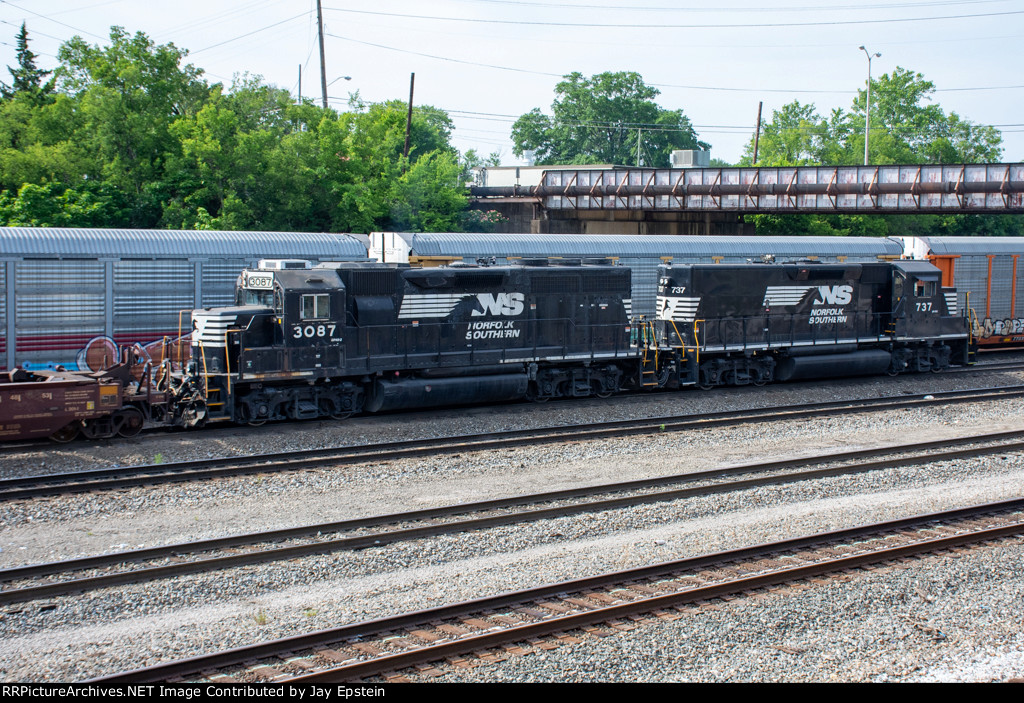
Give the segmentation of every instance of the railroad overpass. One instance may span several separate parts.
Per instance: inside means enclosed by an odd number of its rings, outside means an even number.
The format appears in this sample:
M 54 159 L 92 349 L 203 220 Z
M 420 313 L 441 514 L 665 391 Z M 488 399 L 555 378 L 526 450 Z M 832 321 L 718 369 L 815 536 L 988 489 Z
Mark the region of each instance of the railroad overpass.
M 988 164 L 762 167 L 729 167 L 678 169 L 660 169 L 617 167 L 563 167 L 542 172 L 539 185 L 470 188 L 475 209 L 496 209 L 512 219 L 510 231 L 663 234 L 742 234 L 746 229 L 741 215 L 814 213 L 869 214 L 987 214 L 1024 213 L 1024 163 Z

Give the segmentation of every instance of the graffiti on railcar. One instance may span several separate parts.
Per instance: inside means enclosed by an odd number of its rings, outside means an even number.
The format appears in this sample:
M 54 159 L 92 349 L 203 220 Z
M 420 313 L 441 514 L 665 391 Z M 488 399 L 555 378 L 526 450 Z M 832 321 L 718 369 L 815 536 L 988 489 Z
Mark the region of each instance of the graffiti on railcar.
M 974 319 L 972 323 L 972 333 L 975 338 L 981 340 L 991 340 L 995 343 L 996 339 L 1005 337 L 1013 339 L 1002 339 L 998 341 L 1019 341 L 1024 342 L 1024 318 L 1016 318 L 998 319 L 986 318 L 982 320 Z

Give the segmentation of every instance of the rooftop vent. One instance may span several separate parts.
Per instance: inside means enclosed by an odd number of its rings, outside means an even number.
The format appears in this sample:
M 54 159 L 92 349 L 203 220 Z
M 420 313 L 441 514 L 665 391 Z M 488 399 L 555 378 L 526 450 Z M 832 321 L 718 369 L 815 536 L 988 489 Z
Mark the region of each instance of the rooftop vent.
M 258 262 L 257 268 L 264 270 L 302 270 L 312 268 L 311 262 L 306 260 L 269 259 L 263 259 Z
M 692 150 L 674 150 L 671 154 L 671 163 L 674 168 L 708 168 L 710 165 L 710 151 Z

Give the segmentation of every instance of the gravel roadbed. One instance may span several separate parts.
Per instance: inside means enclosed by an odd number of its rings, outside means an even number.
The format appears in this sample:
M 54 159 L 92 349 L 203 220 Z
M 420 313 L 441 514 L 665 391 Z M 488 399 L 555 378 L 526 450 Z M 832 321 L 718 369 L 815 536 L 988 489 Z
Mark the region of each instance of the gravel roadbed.
M 998 455 L 778 486 L 422 540 L 357 552 L 318 556 L 10 606 L 0 612 L 0 679 L 7 681 L 77 680 L 163 661 L 543 583 L 946 508 L 1017 497 L 1024 482 L 1024 456 Z M 560 488 L 700 470 L 718 466 L 1024 428 L 1024 401 L 1009 401 L 889 412 L 407 460 L 0 504 L 0 563 L 3 567 L 102 552 Z M 1006 542 L 969 553 L 938 556 L 883 574 L 872 572 L 791 595 L 733 601 L 708 611 L 506 662 L 449 674 L 459 680 L 818 681 L 935 680 L 997 680 L 1021 675 L 1022 585 L 1020 543 Z M 704 411 L 851 397 L 906 393 L 981 385 L 974 374 L 968 378 L 930 376 L 897 392 L 891 379 L 850 382 L 837 387 L 779 386 L 769 399 L 748 389 L 602 404 L 572 403 L 452 412 L 356 421 L 342 431 L 321 422 L 301 433 L 294 426 L 240 435 L 225 444 L 295 442 L 297 447 L 369 440 L 355 438 L 479 431 L 496 423 L 523 427 L 528 417 L 542 426 L 603 414 L 630 416 L 699 411 L 677 400 L 690 395 Z M 113 442 L 94 451 L 62 448 L 46 463 L 132 460 L 135 444 Z M 1017 382 L 1001 373 L 996 385 Z

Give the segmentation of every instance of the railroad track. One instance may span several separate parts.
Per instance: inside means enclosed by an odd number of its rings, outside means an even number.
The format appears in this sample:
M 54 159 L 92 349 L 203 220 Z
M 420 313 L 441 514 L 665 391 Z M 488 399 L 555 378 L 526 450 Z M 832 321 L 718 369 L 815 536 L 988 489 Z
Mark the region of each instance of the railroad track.
M 761 408 L 696 415 L 670 416 L 478 434 L 256 455 L 244 457 L 228 457 L 173 463 L 110 468 L 0 479 L 0 500 L 10 500 L 207 479 L 256 473 L 270 473 L 326 466 L 340 466 L 373 460 L 379 462 L 414 457 L 539 445 L 553 443 L 702 429 L 755 422 L 769 422 L 813 417 L 987 401 L 1024 397 L 1024 385 L 962 390 L 780 407 Z
M 597 512 L 773 485 L 996 454 L 1024 453 L 1024 430 L 830 454 L 813 457 L 716 468 L 697 472 L 525 495 L 398 513 L 302 526 L 12 568 L 0 569 L 0 605 L 16 603 L 121 585 L 329 553 L 377 547 L 398 542 L 556 518 L 588 512 Z
M 1018 371 L 1024 370 L 1024 361 L 1017 362 L 1009 361 L 1003 362 L 993 362 L 979 363 L 968 366 L 950 368 L 942 371 L 937 374 L 976 373 Z M 5 442 L 0 445 L 0 455 L 28 451 L 52 449 L 55 445 L 51 440 L 45 439 L 14 442 Z M 140 436 L 165 436 L 173 432 L 181 432 L 178 428 L 155 427 L 148 427 L 143 429 L 142 433 L 131 438 L 110 437 L 103 440 L 109 442 L 122 442 L 137 441 Z M 282 421 L 274 424 L 283 426 L 287 424 L 302 423 L 307 421 Z M 93 441 L 80 438 L 71 445 L 57 445 L 60 446 L 73 446 L 78 443 Z M 234 426 L 234 429 L 244 429 L 244 426 Z M 634 394 L 621 393 L 620 397 Z M 801 382 L 797 382 L 786 385 L 796 385 Z
M 688 606 L 727 596 L 772 588 L 783 584 L 960 547 L 1024 535 L 1024 497 L 1018 499 L 857 527 L 558 583 L 267 642 L 122 673 L 94 680 L 134 683 L 161 681 L 262 682 L 332 682 L 364 680 L 479 652 L 483 661 L 497 650 L 502 656 L 528 650 L 557 632 L 572 637 L 632 628 L 631 620 L 651 616 L 674 619 L 686 616 Z

